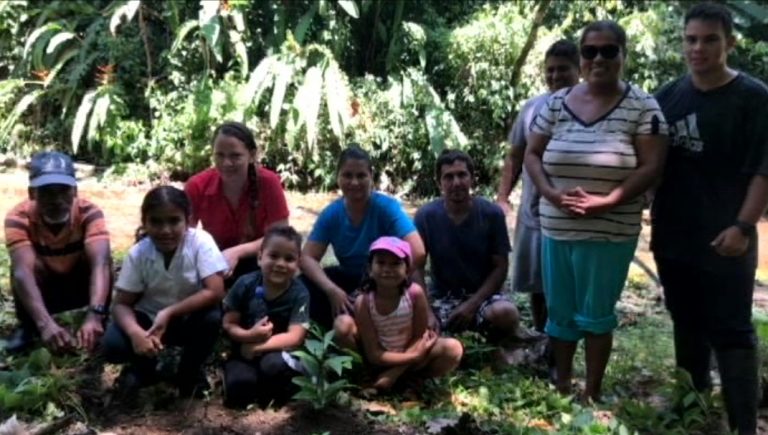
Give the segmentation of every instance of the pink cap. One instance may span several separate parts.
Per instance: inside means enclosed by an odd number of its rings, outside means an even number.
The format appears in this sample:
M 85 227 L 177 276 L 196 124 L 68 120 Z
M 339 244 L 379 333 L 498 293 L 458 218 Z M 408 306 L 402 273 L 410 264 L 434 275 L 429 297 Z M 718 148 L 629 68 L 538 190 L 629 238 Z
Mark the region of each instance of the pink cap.
M 409 244 L 398 237 L 384 236 L 374 241 L 370 247 L 369 252 L 380 250 L 384 250 L 389 252 L 402 259 L 411 259 L 411 249 Z

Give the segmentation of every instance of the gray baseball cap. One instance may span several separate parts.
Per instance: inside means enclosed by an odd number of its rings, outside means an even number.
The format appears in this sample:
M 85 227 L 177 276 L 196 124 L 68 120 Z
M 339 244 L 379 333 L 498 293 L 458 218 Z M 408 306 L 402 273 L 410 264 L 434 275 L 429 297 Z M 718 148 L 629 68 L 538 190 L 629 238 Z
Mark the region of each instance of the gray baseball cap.
M 76 186 L 75 169 L 71 158 L 66 154 L 54 151 L 45 151 L 34 155 L 31 160 L 29 170 L 29 185 L 34 188 L 41 187 L 46 185 L 59 184 L 71 186 Z

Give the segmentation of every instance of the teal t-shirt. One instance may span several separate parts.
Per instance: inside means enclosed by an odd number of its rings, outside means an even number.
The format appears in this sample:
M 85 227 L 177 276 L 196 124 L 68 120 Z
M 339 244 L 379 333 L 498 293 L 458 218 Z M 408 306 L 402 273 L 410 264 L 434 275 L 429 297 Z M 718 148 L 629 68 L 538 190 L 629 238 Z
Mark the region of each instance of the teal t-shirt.
M 361 275 L 365 272 L 369 248 L 373 241 L 383 236 L 392 236 L 402 238 L 417 230 L 410 217 L 406 214 L 397 200 L 393 198 L 378 192 L 373 192 L 364 218 L 361 224 L 357 226 L 353 225 L 349 218 L 344 205 L 343 198 L 337 199 L 323 210 L 317 220 L 309 236 L 308 240 L 332 247 L 341 269 L 346 273 L 352 275 Z

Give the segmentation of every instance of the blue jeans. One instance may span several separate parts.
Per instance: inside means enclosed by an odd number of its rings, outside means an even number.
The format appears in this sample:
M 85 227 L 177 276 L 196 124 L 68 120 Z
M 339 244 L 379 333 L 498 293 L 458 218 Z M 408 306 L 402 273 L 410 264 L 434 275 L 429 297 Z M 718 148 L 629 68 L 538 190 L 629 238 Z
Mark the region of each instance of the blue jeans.
M 194 312 L 184 317 L 172 319 L 163 336 L 162 340 L 164 344 L 182 347 L 182 354 L 178 370 L 179 377 L 192 376 L 200 370 L 205 361 L 212 352 L 219 335 L 222 316 L 220 308 L 217 306 Z M 134 352 L 131 339 L 113 319 L 109 324 L 102 340 L 102 350 L 107 361 L 116 364 L 127 363 L 143 373 L 150 373 L 154 372 L 157 362 L 156 358 L 138 355 Z M 137 322 L 145 330 L 151 327 L 153 321 L 146 313 L 134 311 Z

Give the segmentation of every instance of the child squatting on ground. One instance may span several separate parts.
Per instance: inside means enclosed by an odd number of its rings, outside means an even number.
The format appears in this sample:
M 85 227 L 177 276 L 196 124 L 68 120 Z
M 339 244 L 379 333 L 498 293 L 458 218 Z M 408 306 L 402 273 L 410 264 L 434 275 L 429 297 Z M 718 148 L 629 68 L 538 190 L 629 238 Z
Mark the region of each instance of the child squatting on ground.
M 295 349 L 303 344 L 309 324 L 309 293 L 301 281 L 295 278 L 299 266 L 302 238 L 291 226 L 275 226 L 268 230 L 263 239 L 258 257 L 261 270 L 244 275 L 238 279 L 225 298 L 223 328 L 233 342 L 233 357 L 225 363 L 224 378 L 224 404 L 229 407 L 244 407 L 255 401 L 264 408 L 271 402 L 278 404 L 286 403 L 298 389 L 290 380 L 301 371 L 301 364 L 285 349 Z
M 408 278 L 411 268 L 411 249 L 408 243 L 396 237 L 385 236 L 376 240 L 370 247 L 368 263 L 368 277 L 361 286 L 361 293 L 355 300 L 355 318 L 359 339 L 363 347 L 365 358 L 376 375 L 374 386 L 377 390 L 386 390 L 391 388 L 402 374 L 413 370 L 423 376 L 434 377 L 445 375 L 457 367 L 464 352 L 461 343 L 456 339 L 439 337 L 436 332 L 427 328 L 429 305 L 424 291 L 418 284 L 409 282 Z
M 160 186 L 149 191 L 143 201 L 141 209 L 141 224 L 137 242 L 130 250 L 124 260 L 121 272 L 117 281 L 112 320 L 108 327 L 103 340 L 103 348 L 106 359 L 112 363 L 127 363 L 118 380 L 118 389 L 125 394 L 134 393 L 138 388 L 158 381 L 157 357 L 166 345 L 177 345 L 183 349 L 175 381 L 181 395 L 201 397 L 209 388 L 202 366 L 212 350 L 217 339 L 221 322 L 220 302 L 224 295 L 223 273 L 228 266 L 212 237 L 205 231 L 188 227 L 190 204 L 186 194 L 181 190 L 171 186 Z

